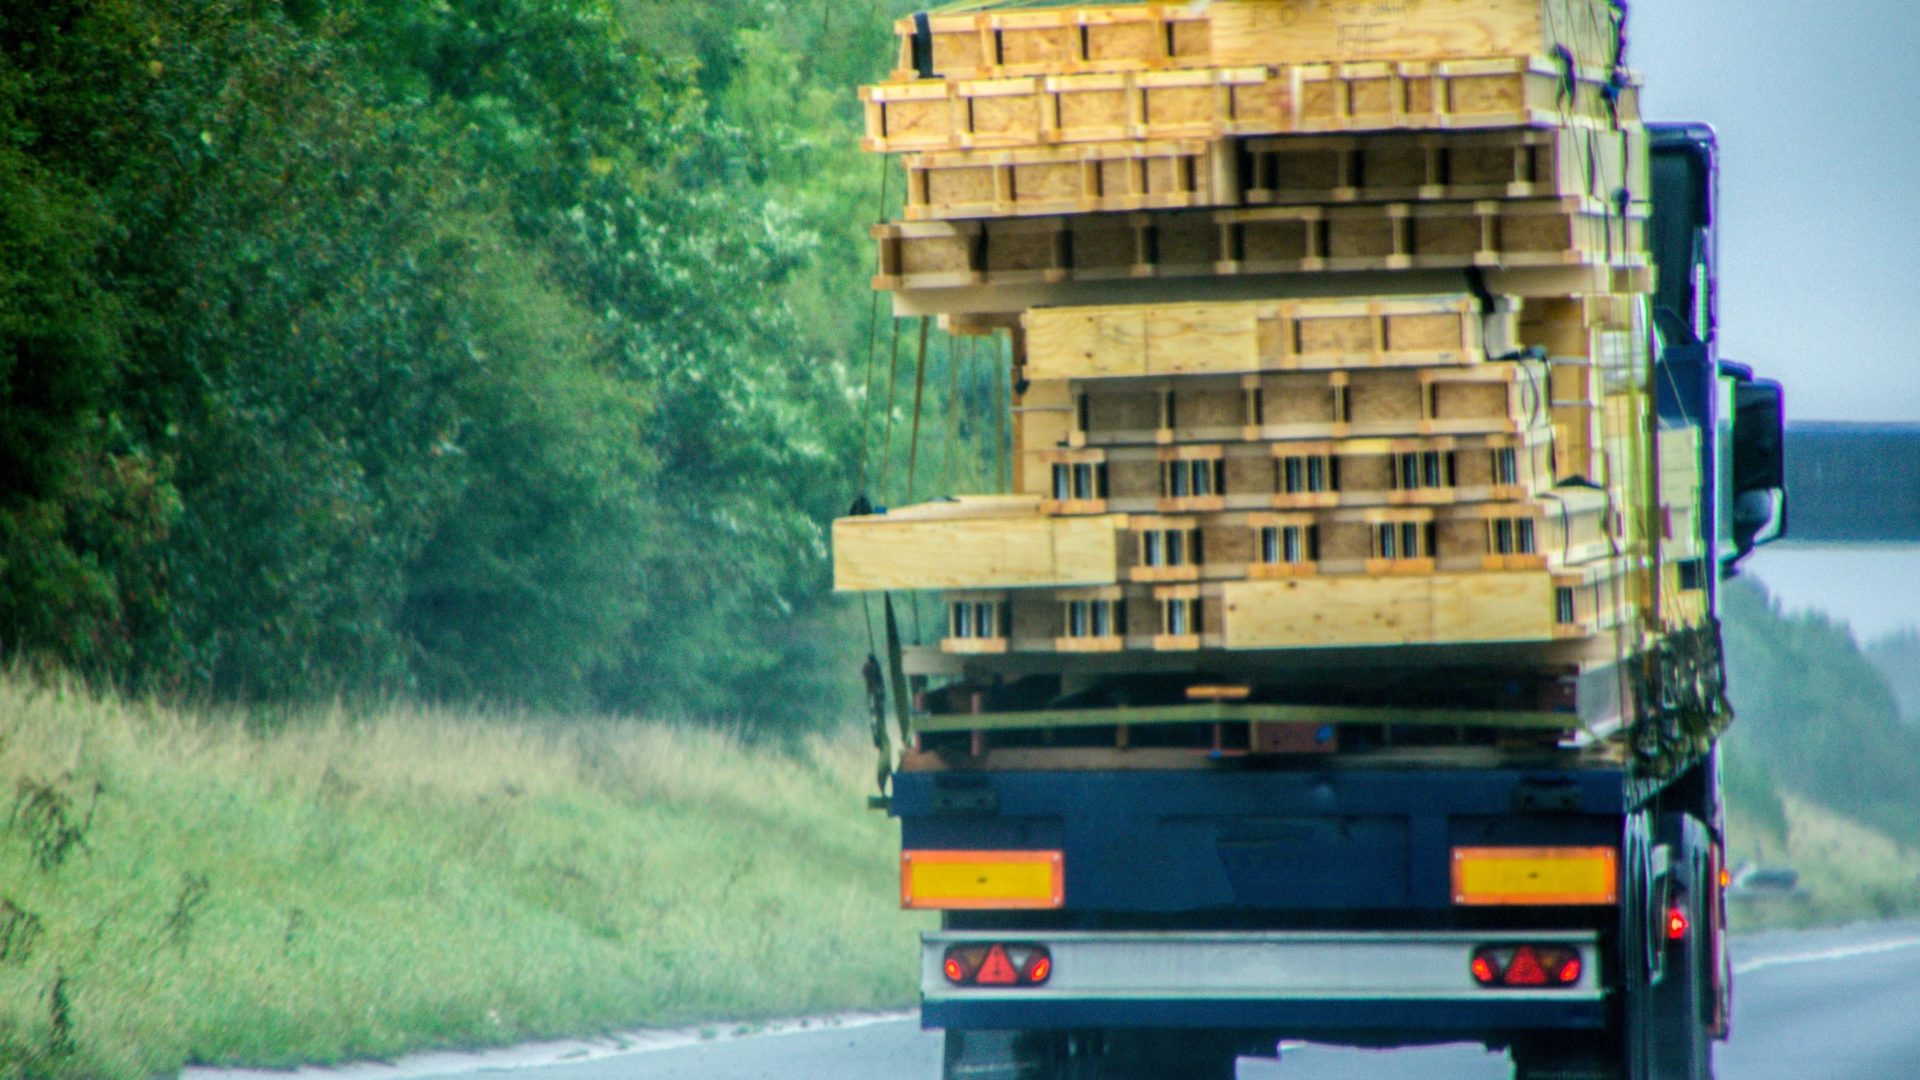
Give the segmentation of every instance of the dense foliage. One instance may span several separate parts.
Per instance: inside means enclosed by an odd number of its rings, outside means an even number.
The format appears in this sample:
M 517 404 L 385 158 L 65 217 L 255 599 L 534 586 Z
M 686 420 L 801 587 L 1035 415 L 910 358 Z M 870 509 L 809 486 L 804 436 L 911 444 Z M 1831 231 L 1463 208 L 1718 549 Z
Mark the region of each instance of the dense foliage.
M 858 153 L 855 84 L 888 63 L 890 3 L 627 0 L 38 0 L 0 3 L 0 648 L 46 655 L 145 687 L 256 700 L 375 691 L 738 716 L 819 715 L 823 667 L 841 664 L 844 617 L 826 598 L 824 525 L 858 485 L 871 326 L 865 225 L 880 212 L 878 164 Z
M 1914 792 L 1920 791 L 1920 732 L 1901 723 L 1892 691 L 1844 626 L 1818 613 L 1785 614 L 1762 587 L 1737 581 L 1723 593 L 1730 694 L 1738 717 L 1726 743 L 1730 795 L 1761 805 L 1773 786 L 1812 799 L 1909 844 L 1920 846 L 1920 814 L 1914 807 Z
M 1866 654 L 1886 679 L 1899 705 L 1902 719 L 1910 725 L 1920 725 L 1920 629 L 1909 628 L 1874 642 L 1866 648 Z

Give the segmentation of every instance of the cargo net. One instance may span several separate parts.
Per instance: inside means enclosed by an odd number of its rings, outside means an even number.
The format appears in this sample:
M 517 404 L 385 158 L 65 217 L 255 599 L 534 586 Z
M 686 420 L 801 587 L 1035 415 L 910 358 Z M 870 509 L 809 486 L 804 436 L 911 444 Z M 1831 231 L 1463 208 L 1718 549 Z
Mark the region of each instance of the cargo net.
M 1706 755 L 1714 740 L 1730 725 L 1734 713 L 1728 700 L 1719 620 L 1711 619 L 1700 626 L 1680 630 L 1662 637 L 1630 667 L 1634 682 L 1634 697 L 1642 706 L 1629 731 L 1635 769 L 1650 779 L 1667 779 Z

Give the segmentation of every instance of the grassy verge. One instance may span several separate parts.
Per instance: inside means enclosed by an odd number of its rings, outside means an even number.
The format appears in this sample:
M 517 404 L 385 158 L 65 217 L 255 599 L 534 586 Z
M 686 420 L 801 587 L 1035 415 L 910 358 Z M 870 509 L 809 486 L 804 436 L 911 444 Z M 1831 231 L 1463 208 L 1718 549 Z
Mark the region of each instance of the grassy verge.
M 1736 930 L 1807 926 L 1920 915 L 1920 854 L 1876 831 L 1804 799 L 1784 795 L 1784 830 L 1735 812 L 1729 818 L 1730 861 L 1789 866 L 1799 871 L 1802 892 L 1790 897 L 1730 898 L 1730 917 Z
M 638 723 L 468 717 L 401 708 L 363 717 L 335 710 L 296 718 L 275 735 L 250 734 L 237 718 L 196 716 L 13 674 L 0 676 L 0 778 L 10 810 L 0 834 L 0 1077 L 147 1077 L 190 1061 L 271 1065 L 383 1056 L 432 1045 L 476 1045 L 631 1025 L 903 1004 L 912 997 L 912 922 L 898 913 L 891 823 L 859 806 L 872 753 L 854 741 L 815 740 L 794 754 L 744 747 L 721 733 Z

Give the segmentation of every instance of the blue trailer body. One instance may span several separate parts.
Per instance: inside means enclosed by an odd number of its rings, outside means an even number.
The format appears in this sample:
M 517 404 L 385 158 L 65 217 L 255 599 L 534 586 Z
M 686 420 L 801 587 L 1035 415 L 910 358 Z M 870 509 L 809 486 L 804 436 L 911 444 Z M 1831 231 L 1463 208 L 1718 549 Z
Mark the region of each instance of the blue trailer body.
M 1455 910 L 1449 853 L 1457 846 L 1617 846 L 1627 808 L 1624 777 L 1619 769 L 1513 771 L 1331 769 L 1324 771 L 903 773 L 897 778 L 893 803 L 908 850 L 1057 850 L 1064 853 L 1066 910 L 1077 915 L 1188 912 L 1449 912 Z

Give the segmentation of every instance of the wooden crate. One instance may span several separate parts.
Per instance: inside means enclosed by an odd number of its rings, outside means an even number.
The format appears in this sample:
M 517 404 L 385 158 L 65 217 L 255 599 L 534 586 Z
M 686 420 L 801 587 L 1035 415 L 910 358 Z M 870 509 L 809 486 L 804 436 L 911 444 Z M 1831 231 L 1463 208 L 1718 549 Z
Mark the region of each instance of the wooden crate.
M 1120 562 L 1119 540 L 1125 519 L 1113 517 L 1051 517 L 1042 515 L 1040 499 L 1014 496 L 967 498 L 894 510 L 888 513 L 837 519 L 832 530 L 835 588 L 840 591 L 1019 588 L 1062 585 L 1098 585 L 1117 582 Z
M 1242 198 L 1247 205 L 1290 205 L 1363 202 L 1547 198 L 1581 196 L 1610 201 L 1624 189 L 1633 201 L 1645 201 L 1651 188 L 1645 130 L 1637 124 L 1620 127 L 1584 122 L 1557 127 L 1483 131 L 1327 136 L 1285 136 L 1246 140 Z
M 1317 3 L 1310 0 L 1216 0 L 1212 4 L 1162 3 L 1075 6 L 926 16 L 924 30 L 916 18 L 902 19 L 894 25 L 899 51 L 895 80 L 920 77 L 965 78 L 1152 70 L 1233 63 L 1258 64 L 1461 59 L 1502 54 L 1555 54 L 1564 48 L 1583 65 L 1612 67 L 1620 58 L 1622 28 L 1608 0 L 1489 0 L 1469 5 L 1453 0 L 1408 0 L 1390 5 Z
M 873 286 L 893 290 L 929 290 L 1078 281 L 1419 269 L 1645 268 L 1647 264 L 1644 207 L 1621 212 L 1590 200 L 1556 199 L 1268 208 L 881 224 L 872 229 L 880 248 L 880 269 Z
M 1025 314 L 1025 374 L 1029 379 L 1089 378 L 1250 373 L 1265 370 L 1321 370 L 1355 367 L 1403 367 L 1474 364 L 1484 359 L 1482 317 L 1477 299 L 1466 295 L 1447 296 L 1048 308 Z M 1511 312 L 1497 312 L 1488 318 L 1511 320 Z
M 996 151 L 956 151 L 907 155 L 904 162 L 907 178 L 905 221 L 1222 206 L 1239 204 L 1238 156 L 1232 144 L 1222 141 L 1182 140 L 1083 144 Z
M 867 150 L 885 153 L 1004 149 L 1126 140 L 1215 139 L 1289 134 L 1554 127 L 1584 121 L 1630 126 L 1640 122 L 1637 85 L 1615 88 L 1604 72 L 1582 69 L 1569 82 L 1559 64 L 1536 56 L 1439 62 L 1202 68 L 1157 72 L 885 83 L 864 87 Z

